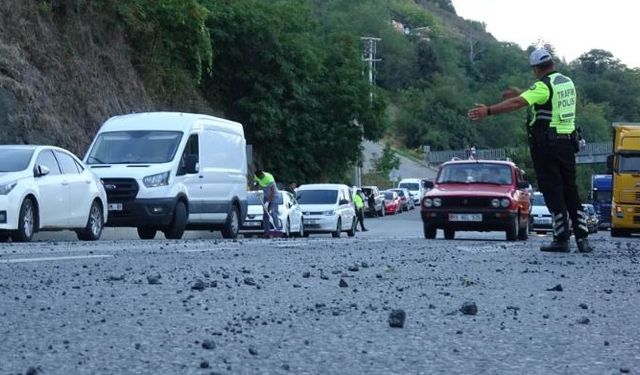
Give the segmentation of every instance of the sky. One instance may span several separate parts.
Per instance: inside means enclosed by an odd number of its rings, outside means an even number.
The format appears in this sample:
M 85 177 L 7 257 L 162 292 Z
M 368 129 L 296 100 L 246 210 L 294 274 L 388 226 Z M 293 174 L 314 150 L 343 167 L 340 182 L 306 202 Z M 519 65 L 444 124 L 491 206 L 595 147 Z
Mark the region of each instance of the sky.
M 486 29 L 497 39 L 504 42 L 515 42 L 524 49 L 540 40 L 555 46 L 556 54 L 570 62 L 591 49 L 603 49 L 609 51 L 624 64 L 630 67 L 640 67 L 640 24 L 638 20 L 640 13 L 640 1 L 634 0 L 536 0 L 532 1 L 514 0 L 451 0 L 458 15 L 466 19 L 479 21 L 486 24 Z

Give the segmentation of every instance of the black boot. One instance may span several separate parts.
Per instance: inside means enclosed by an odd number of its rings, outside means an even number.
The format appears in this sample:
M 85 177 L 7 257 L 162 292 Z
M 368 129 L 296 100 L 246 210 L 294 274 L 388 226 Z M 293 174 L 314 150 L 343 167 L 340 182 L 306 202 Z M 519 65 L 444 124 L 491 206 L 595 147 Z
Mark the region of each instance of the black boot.
M 559 252 L 566 253 L 570 252 L 569 241 L 567 240 L 563 240 L 555 239 L 549 244 L 540 246 L 540 251 L 547 252 Z
M 576 239 L 577 247 L 579 252 L 582 253 L 590 253 L 594 251 L 594 250 L 589 243 L 587 238 L 579 238 L 581 239 Z

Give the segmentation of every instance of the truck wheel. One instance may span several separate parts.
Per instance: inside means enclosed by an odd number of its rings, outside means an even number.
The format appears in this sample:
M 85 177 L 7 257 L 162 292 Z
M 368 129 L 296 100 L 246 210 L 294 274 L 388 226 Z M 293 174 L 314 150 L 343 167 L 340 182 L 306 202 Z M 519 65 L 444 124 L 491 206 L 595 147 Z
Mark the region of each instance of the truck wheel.
M 424 235 L 425 239 L 436 239 L 437 229 L 435 226 L 425 223 L 423 223 L 423 225 Z
M 181 239 L 184 233 L 186 227 L 188 214 L 187 209 L 183 201 L 178 201 L 175 208 L 173 221 L 169 228 L 163 231 L 167 239 Z
M 145 240 L 151 240 L 155 238 L 157 231 L 155 228 L 149 227 L 138 227 L 137 230 L 138 235 L 140 239 Z
M 18 228 L 11 236 L 14 242 L 29 242 L 31 241 L 36 230 L 36 223 L 37 211 L 34 203 L 31 198 L 26 198 L 23 202 L 20 209 L 19 214 Z
M 615 228 L 611 228 L 611 236 L 614 237 L 628 237 L 630 236 L 630 232 L 626 230 L 622 229 Z
M 92 204 L 90 209 L 86 226 L 82 229 L 76 232 L 78 239 L 82 241 L 94 241 L 98 240 L 101 236 L 104 226 L 103 210 L 101 205 L 96 199 Z
M 221 232 L 224 239 L 236 239 L 238 236 L 240 224 L 240 218 L 239 220 L 240 215 L 238 207 L 233 203 L 230 208 L 229 212 L 227 216 L 227 220 Z

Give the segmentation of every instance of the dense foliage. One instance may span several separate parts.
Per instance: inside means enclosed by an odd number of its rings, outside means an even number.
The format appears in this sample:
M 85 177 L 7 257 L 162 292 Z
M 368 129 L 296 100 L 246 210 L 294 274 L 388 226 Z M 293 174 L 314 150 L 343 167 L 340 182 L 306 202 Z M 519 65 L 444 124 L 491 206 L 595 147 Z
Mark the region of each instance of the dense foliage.
M 143 76 L 156 97 L 180 95 L 186 85 L 194 87 L 209 105 L 226 117 L 243 123 L 260 165 L 276 172 L 282 180 L 304 181 L 343 178 L 350 167 L 359 162 L 361 136 L 375 140 L 383 138 L 413 150 L 429 144 L 432 150 L 466 148 L 523 147 L 526 143 L 523 112 L 493 117 L 481 123 L 470 123 L 465 112 L 475 103 L 494 103 L 500 100 L 500 92 L 509 86 L 528 87 L 534 79 L 527 64 L 527 52 L 515 44 L 498 42 L 486 32 L 483 24 L 458 18 L 450 0 L 121 0 L 116 4 L 102 0 L 106 7 L 117 13 L 129 36 L 134 58 Z M 611 121 L 640 121 L 640 70 L 628 68 L 607 51 L 593 50 L 570 62 L 559 61 L 558 69 L 574 78 L 579 91 L 578 124 L 588 142 L 609 141 Z M 377 50 L 376 85 L 371 98 L 367 66 L 362 62 L 362 35 L 382 38 Z M 515 157 L 527 166 L 526 148 Z

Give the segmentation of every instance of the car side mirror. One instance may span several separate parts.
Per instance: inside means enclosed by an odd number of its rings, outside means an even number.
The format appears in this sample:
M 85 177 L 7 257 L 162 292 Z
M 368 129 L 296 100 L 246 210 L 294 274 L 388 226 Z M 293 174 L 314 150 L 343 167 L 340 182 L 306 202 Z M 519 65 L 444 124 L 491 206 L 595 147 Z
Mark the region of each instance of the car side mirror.
M 187 155 L 185 158 L 185 167 L 184 169 L 185 173 L 190 174 L 195 174 L 199 172 L 199 168 L 198 157 L 197 155 Z
M 351 203 L 349 201 L 345 199 L 341 199 L 339 202 L 339 205 L 346 205 Z
M 612 174 L 613 173 L 614 157 L 613 155 L 608 155 L 607 158 L 606 162 L 607 166 L 607 170 L 608 174 Z
M 431 181 L 426 180 L 422 182 L 422 184 L 423 188 L 428 189 L 433 189 L 434 185 L 435 184 Z
M 35 168 L 34 172 L 34 176 L 37 177 L 42 177 L 47 175 L 50 173 L 50 169 L 47 167 L 43 165 L 37 165 Z
M 517 188 L 520 189 L 528 189 L 530 184 L 529 183 L 528 181 L 519 181 L 517 184 Z

